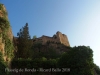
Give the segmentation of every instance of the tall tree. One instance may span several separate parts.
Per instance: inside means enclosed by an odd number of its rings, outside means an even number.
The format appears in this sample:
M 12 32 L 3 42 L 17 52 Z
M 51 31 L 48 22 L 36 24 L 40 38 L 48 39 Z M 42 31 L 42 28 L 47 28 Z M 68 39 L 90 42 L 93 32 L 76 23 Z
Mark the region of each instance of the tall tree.
M 28 23 L 26 23 L 26 24 L 23 28 L 22 26 L 22 30 L 21 28 L 20 30 L 17 34 L 18 38 L 18 42 L 17 46 L 18 48 L 17 53 L 17 57 L 20 58 L 29 58 L 31 54 L 30 55 L 31 51 L 32 41 L 30 36 L 29 33 L 28 28 L 29 30 L 28 25 Z

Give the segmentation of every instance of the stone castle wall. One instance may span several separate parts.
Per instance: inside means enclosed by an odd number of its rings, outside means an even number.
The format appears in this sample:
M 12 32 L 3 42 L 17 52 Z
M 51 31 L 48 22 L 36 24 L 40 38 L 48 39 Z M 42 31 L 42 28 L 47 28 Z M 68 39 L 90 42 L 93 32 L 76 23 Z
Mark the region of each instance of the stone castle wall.
M 66 35 L 61 33 L 62 32 L 58 32 L 56 33 L 58 38 L 59 38 L 59 41 L 63 44 L 67 46 L 70 46 L 68 39 Z
M 61 32 L 58 31 L 53 37 L 45 36 L 44 35 L 41 37 L 34 40 L 38 41 L 42 41 L 42 44 L 46 44 L 47 42 L 47 41 L 60 43 L 64 44 L 66 46 L 70 46 L 68 39 L 66 35 L 61 33 Z
M 39 38 L 42 40 L 42 41 L 44 45 L 47 41 L 54 42 L 60 42 L 56 40 L 58 39 L 56 37 L 56 39 L 52 37 L 47 36 L 43 36 Z

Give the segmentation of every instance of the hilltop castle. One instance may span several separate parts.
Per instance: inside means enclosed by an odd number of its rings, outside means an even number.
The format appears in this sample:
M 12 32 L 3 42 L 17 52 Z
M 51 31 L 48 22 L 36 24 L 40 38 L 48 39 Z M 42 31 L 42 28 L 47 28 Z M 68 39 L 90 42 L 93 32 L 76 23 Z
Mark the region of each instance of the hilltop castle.
M 46 36 L 44 35 L 38 38 L 32 39 L 30 39 L 34 42 L 32 43 L 37 42 L 41 42 L 44 46 L 49 40 L 49 42 L 60 43 L 66 46 L 70 46 L 68 39 L 66 35 L 61 33 L 62 32 L 57 31 L 59 32 L 55 32 L 57 33 L 53 35 L 53 37 Z M 18 37 L 14 37 L 14 42 L 18 43 L 17 38 L 18 40 Z
M 58 31 L 57 33 L 52 36 L 54 37 L 51 37 L 43 35 L 42 37 L 34 39 L 33 42 L 37 42 L 38 41 L 42 42 L 43 45 L 47 43 L 48 41 L 58 43 L 64 44 L 66 46 L 70 46 L 68 39 L 66 35 L 61 33 L 61 32 Z

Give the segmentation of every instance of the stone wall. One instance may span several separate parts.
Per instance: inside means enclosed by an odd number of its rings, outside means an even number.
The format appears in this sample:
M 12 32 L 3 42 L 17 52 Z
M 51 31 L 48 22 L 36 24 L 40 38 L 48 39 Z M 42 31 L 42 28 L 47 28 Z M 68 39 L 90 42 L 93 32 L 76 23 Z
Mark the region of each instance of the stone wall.
M 56 39 L 55 39 L 52 37 L 47 36 L 43 36 L 39 38 L 41 39 L 43 44 L 47 43 L 47 41 L 53 42 L 57 42 Z
M 64 44 L 66 46 L 70 46 L 68 39 L 66 35 L 61 33 L 61 32 L 58 31 L 53 37 L 51 37 L 43 35 L 42 37 L 35 39 L 34 43 L 36 41 L 42 41 L 42 43 L 43 45 L 47 43 L 47 41 L 60 43 Z
M 61 33 L 61 32 L 58 31 L 56 34 L 59 41 L 63 44 L 67 46 L 70 46 L 68 39 L 66 35 Z

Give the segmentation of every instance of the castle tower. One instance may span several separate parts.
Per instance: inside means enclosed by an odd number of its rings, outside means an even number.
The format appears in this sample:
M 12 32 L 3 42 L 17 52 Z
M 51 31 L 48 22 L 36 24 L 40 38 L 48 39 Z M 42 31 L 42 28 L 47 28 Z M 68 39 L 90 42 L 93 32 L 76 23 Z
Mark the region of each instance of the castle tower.
M 44 45 L 49 41 L 50 42 L 61 43 L 65 45 L 66 46 L 70 46 L 68 39 L 66 35 L 61 33 L 61 32 L 58 31 L 55 35 L 52 36 L 54 37 L 44 36 L 43 36 L 34 40 L 34 42 L 38 42 L 42 41 L 43 46 Z
M 57 42 L 58 41 L 67 46 L 70 46 L 68 39 L 66 35 L 61 33 L 61 32 L 58 31 L 56 34 L 57 38 Z

